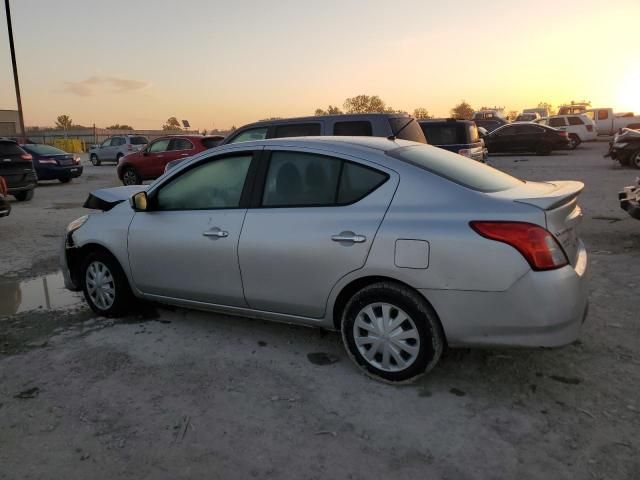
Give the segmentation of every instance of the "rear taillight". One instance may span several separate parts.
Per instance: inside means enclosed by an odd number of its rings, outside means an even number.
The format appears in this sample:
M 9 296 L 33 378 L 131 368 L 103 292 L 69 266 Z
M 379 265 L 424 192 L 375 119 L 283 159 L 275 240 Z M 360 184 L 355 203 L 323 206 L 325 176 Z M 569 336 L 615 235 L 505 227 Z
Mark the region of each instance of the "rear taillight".
M 22 154 L 21 157 L 21 159 L 27 161 L 31 161 L 32 159 L 32 155 L 28 154 Z
M 4 177 L 0 177 L 0 195 L 6 196 L 7 194 L 7 185 L 5 180 Z
M 460 149 L 458 152 L 458 154 L 468 157 L 472 156 L 471 155 L 471 150 L 469 149 Z
M 510 245 L 521 253 L 534 271 L 549 270 L 560 268 L 568 264 L 566 255 L 556 240 L 547 230 L 537 225 L 523 222 L 493 221 L 475 221 L 470 223 L 471 228 L 483 237 Z
M 593 125 L 588 125 L 590 124 L 586 125 L 586 128 L 588 132 L 593 132 Z
M 558 134 L 563 137 L 567 137 L 568 139 L 568 132 L 564 131 L 559 131 Z

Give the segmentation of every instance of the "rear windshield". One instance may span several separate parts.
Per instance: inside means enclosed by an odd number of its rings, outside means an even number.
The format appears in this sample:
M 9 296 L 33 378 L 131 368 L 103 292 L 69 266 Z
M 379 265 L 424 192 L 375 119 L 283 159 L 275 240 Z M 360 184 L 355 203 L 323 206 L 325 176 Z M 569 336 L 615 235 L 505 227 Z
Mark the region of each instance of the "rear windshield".
M 436 124 L 422 123 L 421 127 L 429 144 L 434 145 L 446 145 L 465 144 L 470 142 L 467 139 L 467 124 L 458 124 L 454 123 L 448 124 Z M 477 138 L 477 128 L 473 126 L 476 131 L 475 135 Z
M 148 143 L 148 139 L 146 137 L 142 136 L 133 136 L 128 138 L 130 138 L 130 144 L 135 145 L 143 145 Z
M 25 149 L 36 154 L 41 155 L 56 155 L 67 154 L 67 152 L 51 146 L 43 144 L 30 144 L 25 146 Z
M 399 139 L 407 140 L 422 143 L 428 143 L 418 123 L 415 119 L 408 117 L 400 117 L 398 118 L 390 118 L 389 120 L 393 134 Z M 408 126 L 406 122 L 410 122 Z
M 496 192 L 510 189 L 522 185 L 524 182 L 503 172 L 471 159 L 445 150 L 422 146 L 410 146 L 389 151 L 388 155 L 438 175 L 465 187 L 482 192 Z
M 21 155 L 25 153 L 18 145 L 18 144 L 14 142 L 0 141 L 0 155 Z

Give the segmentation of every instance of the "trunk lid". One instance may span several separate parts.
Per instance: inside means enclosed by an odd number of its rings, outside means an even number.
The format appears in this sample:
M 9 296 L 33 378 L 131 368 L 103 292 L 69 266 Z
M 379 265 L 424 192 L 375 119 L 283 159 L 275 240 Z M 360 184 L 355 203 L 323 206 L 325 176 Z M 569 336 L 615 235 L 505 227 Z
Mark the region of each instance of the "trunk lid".
M 534 206 L 544 211 L 547 229 L 558 241 L 564 250 L 571 264 L 575 266 L 577 259 L 579 240 L 577 233 L 577 228 L 582 219 L 582 212 L 577 202 L 577 198 L 584 188 L 584 183 L 576 181 L 552 181 L 548 182 L 528 182 L 519 187 L 491 195 L 500 198 L 511 199 L 516 202 Z

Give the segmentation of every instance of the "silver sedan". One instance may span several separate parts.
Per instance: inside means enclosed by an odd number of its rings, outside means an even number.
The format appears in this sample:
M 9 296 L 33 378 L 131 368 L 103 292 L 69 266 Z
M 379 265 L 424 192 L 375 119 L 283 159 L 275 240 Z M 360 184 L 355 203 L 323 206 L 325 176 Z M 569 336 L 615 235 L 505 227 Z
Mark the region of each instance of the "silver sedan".
M 473 160 L 431 146 L 387 138 L 321 137 L 257 141 L 225 146 L 195 156 L 147 186 L 119 187 L 92 192 L 85 206 L 103 211 L 77 219 L 68 226 L 62 258 L 67 288 L 83 291 L 91 309 L 104 316 L 127 315 L 137 299 L 338 330 L 352 359 L 368 374 L 390 382 L 409 381 L 433 368 L 445 346 L 560 346 L 574 341 L 586 316 L 588 298 L 586 250 L 575 232 L 582 215 L 576 200 L 584 185 L 574 181 L 524 182 Z

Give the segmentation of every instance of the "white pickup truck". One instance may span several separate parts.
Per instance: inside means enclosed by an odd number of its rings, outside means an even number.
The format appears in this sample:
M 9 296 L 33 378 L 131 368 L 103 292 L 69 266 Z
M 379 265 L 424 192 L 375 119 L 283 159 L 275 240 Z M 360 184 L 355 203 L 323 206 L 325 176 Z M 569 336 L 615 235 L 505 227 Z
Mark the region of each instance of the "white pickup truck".
M 633 115 L 633 113 L 614 113 L 612 108 L 592 108 L 584 111 L 583 114 L 587 116 L 594 121 L 598 135 L 613 135 L 621 129 L 624 128 L 629 128 L 636 129 L 640 128 L 640 115 Z

